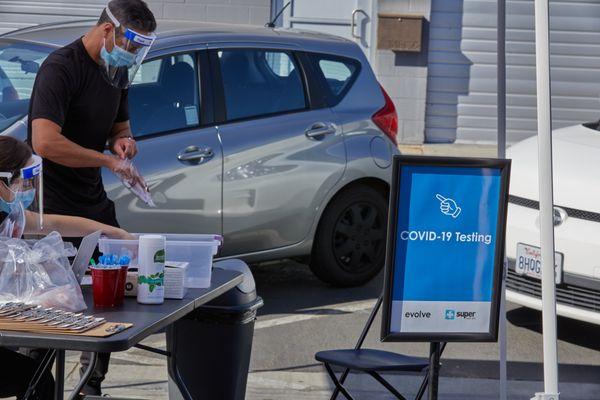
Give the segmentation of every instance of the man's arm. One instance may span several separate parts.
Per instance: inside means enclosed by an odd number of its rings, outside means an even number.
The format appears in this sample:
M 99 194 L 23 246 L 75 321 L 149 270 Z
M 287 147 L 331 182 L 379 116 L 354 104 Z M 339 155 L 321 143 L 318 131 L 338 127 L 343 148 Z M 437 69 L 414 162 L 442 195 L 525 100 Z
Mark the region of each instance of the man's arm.
M 112 153 L 118 156 L 122 159 L 132 159 L 137 153 L 137 145 L 132 135 L 129 120 L 121 122 L 116 122 L 113 126 L 110 136 L 109 143 L 109 148 Z
M 115 171 L 119 162 L 118 158 L 85 148 L 73 142 L 62 135 L 60 126 L 50 120 L 42 118 L 37 118 L 32 121 L 32 146 L 35 152 L 42 157 L 62 165 L 75 168 L 90 167 L 105 167 Z

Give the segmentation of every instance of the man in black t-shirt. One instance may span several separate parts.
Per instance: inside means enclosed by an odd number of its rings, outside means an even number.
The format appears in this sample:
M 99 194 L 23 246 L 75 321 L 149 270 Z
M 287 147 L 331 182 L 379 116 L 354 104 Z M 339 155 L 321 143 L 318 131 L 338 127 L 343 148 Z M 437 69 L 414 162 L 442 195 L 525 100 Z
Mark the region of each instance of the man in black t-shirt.
M 30 101 L 28 139 L 35 152 L 43 158 L 44 206 L 47 213 L 86 217 L 109 225 L 118 226 L 113 202 L 109 200 L 104 189 L 101 176 L 101 167 L 126 173 L 121 160 L 136 156 L 137 149 L 130 130 L 127 100 L 127 88 L 154 39 L 152 32 L 156 29 L 156 20 L 143 0 L 111 0 L 103 11 L 97 24 L 81 38 L 49 55 L 38 71 Z M 97 367 L 84 393 L 89 394 L 100 394 L 100 386 L 108 367 L 109 354 L 100 355 Z M 83 354 L 81 364 L 87 365 L 90 356 Z M 104 154 L 107 145 L 113 155 Z

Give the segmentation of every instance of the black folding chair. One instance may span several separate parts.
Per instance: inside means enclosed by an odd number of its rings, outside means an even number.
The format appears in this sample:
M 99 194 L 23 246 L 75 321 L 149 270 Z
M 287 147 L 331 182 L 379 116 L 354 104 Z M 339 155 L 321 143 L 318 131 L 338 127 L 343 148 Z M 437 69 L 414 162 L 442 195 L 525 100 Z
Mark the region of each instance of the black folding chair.
M 335 388 L 330 400 L 335 400 L 340 392 L 349 400 L 354 400 L 344 385 L 345 380 L 351 370 L 365 373 L 371 376 L 398 399 L 403 400 L 408 400 L 401 394 L 386 380 L 380 374 L 384 372 L 429 372 L 430 359 L 426 358 L 414 357 L 386 351 L 371 349 L 361 349 L 364 341 L 382 303 L 382 297 L 380 297 L 372 311 L 354 349 L 330 350 L 318 352 L 315 356 L 316 360 L 323 363 L 326 370 L 334 384 Z M 426 389 L 430 378 L 428 373 L 424 378 L 414 400 L 421 400 Z M 346 368 L 339 379 L 334 372 L 332 366 Z M 441 346 L 440 355 L 445 347 L 445 343 Z

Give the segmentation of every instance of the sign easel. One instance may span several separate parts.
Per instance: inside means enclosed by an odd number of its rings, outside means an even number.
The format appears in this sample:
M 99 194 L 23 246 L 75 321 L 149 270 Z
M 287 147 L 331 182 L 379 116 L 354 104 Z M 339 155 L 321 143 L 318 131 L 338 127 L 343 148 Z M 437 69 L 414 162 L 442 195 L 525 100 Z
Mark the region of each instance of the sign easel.
M 496 159 L 397 156 L 394 160 L 388 227 L 388 242 L 386 260 L 386 275 L 384 281 L 381 340 L 385 342 L 430 342 L 429 400 L 438 399 L 439 361 L 446 342 L 488 342 L 497 341 L 504 252 L 504 246 L 510 167 L 510 160 Z

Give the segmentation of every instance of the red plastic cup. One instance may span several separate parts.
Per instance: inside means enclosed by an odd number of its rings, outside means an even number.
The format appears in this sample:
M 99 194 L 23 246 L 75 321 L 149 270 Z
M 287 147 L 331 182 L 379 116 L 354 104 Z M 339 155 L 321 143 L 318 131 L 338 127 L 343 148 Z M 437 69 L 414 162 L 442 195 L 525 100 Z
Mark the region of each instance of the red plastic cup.
M 103 308 L 107 308 L 114 307 L 118 305 L 120 277 L 122 273 L 123 268 L 105 269 L 91 267 L 92 275 L 92 283 L 94 307 Z M 123 287 L 123 293 L 124 291 L 124 285 Z
M 125 293 L 125 288 L 127 276 L 128 268 L 128 266 L 122 266 L 119 271 L 117 287 L 116 301 L 116 305 L 119 306 L 123 304 Z

